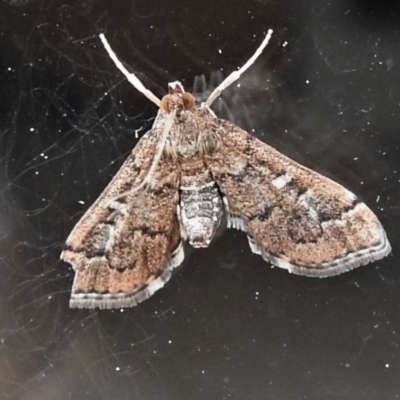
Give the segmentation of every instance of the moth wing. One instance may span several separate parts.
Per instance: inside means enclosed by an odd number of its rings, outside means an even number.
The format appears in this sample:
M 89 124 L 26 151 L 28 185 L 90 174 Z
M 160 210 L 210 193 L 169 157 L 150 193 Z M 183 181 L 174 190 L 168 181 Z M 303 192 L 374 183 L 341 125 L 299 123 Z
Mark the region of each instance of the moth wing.
M 216 149 L 208 158 L 208 166 L 223 195 L 228 219 L 228 226 L 246 231 L 252 251 L 273 264 L 296 274 L 309 276 L 324 277 L 336 275 L 381 258 L 390 253 L 391 249 L 384 230 L 374 213 L 352 193 L 337 183 L 295 162 L 236 126 L 224 120 L 218 120 L 215 124 Z
M 144 180 L 151 166 L 160 136 L 160 129 L 154 129 L 144 135 L 105 190 L 79 221 L 67 239 L 65 249 L 61 255 L 62 259 L 72 264 L 75 274 L 69 307 L 78 308 L 116 308 L 133 306 L 149 297 L 169 280 L 173 268 L 182 263 L 184 256 L 181 241 L 179 224 L 176 213 L 178 197 L 179 175 L 177 165 L 172 159 L 165 157 L 157 165 L 150 187 L 143 186 L 136 191 L 131 191 Z

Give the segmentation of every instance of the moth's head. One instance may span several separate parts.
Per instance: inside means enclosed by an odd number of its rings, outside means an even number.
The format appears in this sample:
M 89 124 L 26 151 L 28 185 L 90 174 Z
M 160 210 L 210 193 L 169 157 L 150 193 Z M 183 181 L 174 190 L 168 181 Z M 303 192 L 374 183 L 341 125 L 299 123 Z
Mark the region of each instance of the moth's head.
M 161 107 L 164 111 L 169 112 L 175 109 L 178 116 L 185 110 L 189 110 L 193 108 L 195 103 L 195 98 L 191 93 L 185 92 L 183 87 L 180 82 L 176 81 L 168 84 L 169 93 L 162 98 L 161 103 Z

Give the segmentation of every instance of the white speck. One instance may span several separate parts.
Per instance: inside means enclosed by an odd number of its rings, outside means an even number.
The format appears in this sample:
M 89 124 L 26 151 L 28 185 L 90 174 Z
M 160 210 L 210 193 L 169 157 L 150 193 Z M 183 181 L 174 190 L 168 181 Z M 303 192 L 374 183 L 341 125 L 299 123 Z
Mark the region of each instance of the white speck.
M 37 171 L 35 171 L 35 175 L 39 175 L 39 172 Z
M 286 40 L 282 45 L 282 47 L 286 47 L 288 44 L 288 43 Z
M 36 129 L 32 127 L 28 130 L 30 130 L 30 132 L 34 132 L 35 130 Z
M 168 344 L 172 344 L 172 340 L 168 340 Z
M 355 158 L 353 160 L 357 161 L 358 159 L 358 157 L 354 157 Z
M 351 365 L 348 363 L 346 363 L 345 366 L 347 368 L 349 368 Z
M 116 371 L 120 371 L 120 367 L 116 367 L 115 369 Z
M 391 366 L 389 364 L 385 364 L 385 368 L 389 368 Z
M 308 80 L 306 80 L 305 83 L 308 84 L 311 82 Z
M 240 83 L 238 83 L 237 86 L 239 89 L 241 87 Z
M 218 50 L 219 54 L 222 54 L 222 50 L 220 49 Z
M 7 68 L 8 71 L 12 71 L 12 68 L 10 67 Z
M 82 205 L 86 204 L 85 203 L 83 200 L 79 200 L 78 203 Z
M 205 371 L 203 370 L 200 372 L 203 374 L 205 374 Z
M 380 199 L 380 198 L 379 194 L 376 199 L 376 203 L 378 203 Z

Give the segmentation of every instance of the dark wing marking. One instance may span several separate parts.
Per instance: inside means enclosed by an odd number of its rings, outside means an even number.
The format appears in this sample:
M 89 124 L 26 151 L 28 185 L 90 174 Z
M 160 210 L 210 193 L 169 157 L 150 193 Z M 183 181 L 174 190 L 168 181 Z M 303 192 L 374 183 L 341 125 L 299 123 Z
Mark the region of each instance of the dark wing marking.
M 214 132 L 218 138 L 215 150 L 208 158 L 208 166 L 225 199 L 225 203 L 228 214 L 228 226 L 244 230 L 248 233 L 251 249 L 273 264 L 300 275 L 323 277 L 336 275 L 381 258 L 390 253 L 391 249 L 384 230 L 374 213 L 352 193 L 333 181 L 309 169 L 298 164 L 229 122 L 222 120 L 216 120 Z
M 175 161 L 166 156 L 161 159 L 156 168 L 151 187 L 142 186 L 139 190 L 132 192 L 145 178 L 150 168 L 159 142 L 160 130 L 154 129 L 144 135 L 108 186 L 80 220 L 69 236 L 61 258 L 74 266 L 75 274 L 70 303 L 70 307 L 85 308 L 116 308 L 133 306 L 149 297 L 169 280 L 172 269 L 181 263 L 184 257 L 181 242 L 179 224 L 176 213 L 178 198 L 179 174 Z

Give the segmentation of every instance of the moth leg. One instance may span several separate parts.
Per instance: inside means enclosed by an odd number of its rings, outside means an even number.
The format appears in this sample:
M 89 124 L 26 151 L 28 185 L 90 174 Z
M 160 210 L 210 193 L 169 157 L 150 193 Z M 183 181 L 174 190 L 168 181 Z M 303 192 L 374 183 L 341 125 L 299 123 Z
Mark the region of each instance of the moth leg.
M 205 105 L 209 106 L 221 95 L 222 91 L 228 87 L 234 82 L 239 79 L 242 74 L 251 66 L 260 55 L 269 42 L 273 32 L 273 30 L 269 29 L 265 38 L 261 44 L 253 55 L 238 71 L 234 71 L 221 83 L 217 86 L 208 98 Z
M 238 213 L 234 212 L 230 209 L 228 199 L 223 195 L 223 202 L 227 220 L 227 228 L 239 230 L 247 233 L 247 229 L 245 224 L 243 220 Z M 262 255 L 262 252 L 251 235 L 247 234 L 247 237 L 251 251 L 255 254 Z
M 188 236 L 182 221 L 181 214 L 181 208 L 178 202 L 176 209 L 176 212 L 177 214 L 180 227 L 180 234 L 183 241 L 186 241 L 188 238 Z
M 236 229 L 241 231 L 246 232 L 246 228 L 243 219 L 236 213 L 235 213 L 230 209 L 228 199 L 224 196 L 222 196 L 223 204 L 224 204 L 224 208 L 227 220 L 227 228 Z
M 161 101 L 149 90 L 145 88 L 145 87 L 137 77 L 134 73 L 130 73 L 123 65 L 114 52 L 108 42 L 104 34 L 100 34 L 99 36 L 109 56 L 114 62 L 116 66 L 125 76 L 130 83 L 140 92 L 150 100 L 157 105 L 157 107 L 161 108 Z

